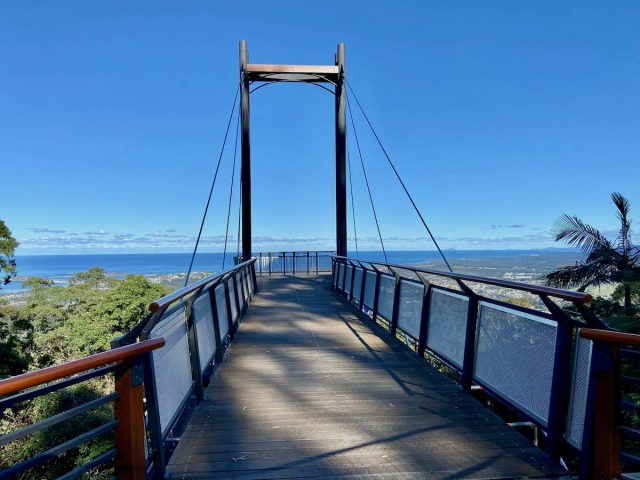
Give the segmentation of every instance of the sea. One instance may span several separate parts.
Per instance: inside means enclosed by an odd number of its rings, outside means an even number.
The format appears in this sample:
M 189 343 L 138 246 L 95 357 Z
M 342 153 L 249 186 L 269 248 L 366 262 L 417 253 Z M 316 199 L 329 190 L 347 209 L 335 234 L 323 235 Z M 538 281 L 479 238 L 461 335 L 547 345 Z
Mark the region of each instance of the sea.
M 21 279 L 32 276 L 44 277 L 54 281 L 58 285 L 66 285 L 70 277 L 77 273 L 86 271 L 93 267 L 103 268 L 108 274 L 117 278 L 122 278 L 129 274 L 140 274 L 148 276 L 179 274 L 187 271 L 191 258 L 191 253 L 155 253 L 151 254 L 51 255 L 22 255 L 16 257 L 17 267 L 17 276 L 10 284 L 0 287 L 0 295 L 19 292 L 23 290 Z M 455 271 L 497 278 L 508 278 L 525 281 L 536 280 L 549 271 L 560 266 L 575 263 L 580 257 L 579 253 L 570 249 L 551 249 L 533 250 L 445 250 L 444 254 Z M 400 264 L 422 265 L 444 270 L 445 265 L 437 251 L 386 251 L 388 262 Z M 192 271 L 214 273 L 222 271 L 223 265 L 223 253 L 197 253 Z M 361 260 L 385 261 L 384 253 L 380 251 L 359 251 L 358 256 Z M 233 265 L 233 254 L 227 254 L 224 263 L 225 269 Z M 349 254 L 355 257 L 355 251 Z

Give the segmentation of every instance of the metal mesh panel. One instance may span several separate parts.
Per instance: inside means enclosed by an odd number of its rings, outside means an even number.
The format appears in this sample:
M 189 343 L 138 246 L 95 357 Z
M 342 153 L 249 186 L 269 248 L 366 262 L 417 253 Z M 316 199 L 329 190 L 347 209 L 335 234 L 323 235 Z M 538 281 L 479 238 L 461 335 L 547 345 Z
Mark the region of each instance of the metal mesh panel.
M 160 423 L 163 434 L 166 432 L 190 393 L 192 385 L 192 375 L 186 325 L 183 307 L 170 314 L 150 331 L 150 338 L 164 337 L 166 343 L 164 347 L 153 351 L 152 356 L 158 400 Z
M 524 410 L 546 426 L 548 418 L 555 351 L 557 324 L 548 319 L 486 302 L 480 302 L 474 378 L 481 382 Z
M 363 274 L 363 270 L 360 268 L 355 268 L 354 275 L 353 293 L 353 297 L 357 300 L 360 301 L 360 292 L 362 284 Z
M 197 336 L 198 352 L 201 365 L 201 370 L 204 371 L 209 363 L 212 359 L 216 349 L 215 338 L 209 293 L 205 291 L 194 303 L 193 308 L 194 320 Z
M 224 288 L 224 283 L 219 284 L 215 290 L 216 306 L 218 317 L 219 327 L 221 338 L 223 341 L 228 333 L 229 326 L 227 310 L 226 299 Z
M 429 311 L 427 333 L 427 347 L 450 361 L 455 365 L 461 368 L 463 363 L 467 322 L 467 313 L 469 300 L 466 296 L 432 287 Z
M 353 268 L 351 265 L 347 265 L 346 268 L 344 289 L 345 293 L 349 293 L 350 292 L 351 284 L 351 279 Z
M 401 280 L 400 285 L 399 313 L 398 320 L 398 327 L 406 333 L 417 339 L 419 338 L 423 299 L 424 293 L 424 286 L 412 282 Z
M 246 272 L 247 279 L 248 291 L 250 295 L 253 295 L 254 292 L 253 277 L 250 270 Z
M 243 277 L 244 292 L 245 302 L 248 301 L 249 295 L 249 284 L 248 280 L 247 271 L 242 269 L 241 274 L 242 279 Z
M 232 320 L 234 323 L 238 313 L 235 298 L 235 288 L 234 284 L 233 279 L 228 280 L 229 295 L 229 299 L 231 308 Z
M 366 271 L 365 283 L 364 300 L 364 304 L 370 308 L 373 308 L 375 289 L 375 283 L 376 275 L 374 272 Z
M 571 390 L 571 395 L 566 433 L 566 438 L 568 442 L 576 448 L 581 449 L 586 408 L 589 384 L 589 379 L 593 341 L 587 339 L 579 338 L 576 345 Z
M 239 304 L 241 311 L 244 307 L 245 303 L 245 298 L 243 282 L 242 277 L 239 273 L 235 275 L 236 281 L 236 283 L 238 287 L 238 296 Z
M 395 285 L 395 278 L 387 275 L 381 275 L 380 279 L 378 305 L 378 313 L 383 316 L 386 320 L 391 321 L 393 308 L 393 301 Z
M 344 264 L 340 263 L 339 265 L 338 263 L 338 283 L 337 288 L 342 291 L 344 272 Z

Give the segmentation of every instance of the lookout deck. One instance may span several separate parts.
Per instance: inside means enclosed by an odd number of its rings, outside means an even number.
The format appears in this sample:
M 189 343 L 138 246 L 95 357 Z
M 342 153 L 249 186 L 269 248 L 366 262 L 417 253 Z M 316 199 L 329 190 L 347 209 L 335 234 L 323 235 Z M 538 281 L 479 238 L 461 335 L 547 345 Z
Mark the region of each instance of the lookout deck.
M 206 399 L 198 405 L 170 461 L 169 470 L 174 478 L 383 478 L 424 479 L 552 477 L 567 474 L 544 457 L 543 453 L 484 406 L 378 326 L 359 317 L 356 311 L 331 291 L 329 276 L 299 277 L 259 277 L 261 290 L 252 303 L 235 341 L 206 391 Z

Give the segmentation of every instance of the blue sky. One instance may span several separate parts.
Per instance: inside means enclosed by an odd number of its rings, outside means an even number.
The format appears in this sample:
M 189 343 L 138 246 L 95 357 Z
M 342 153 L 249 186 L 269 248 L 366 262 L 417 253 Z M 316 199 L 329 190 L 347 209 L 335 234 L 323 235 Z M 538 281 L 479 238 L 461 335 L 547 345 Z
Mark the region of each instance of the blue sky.
M 548 229 L 561 213 L 575 213 L 601 229 L 612 230 L 616 225 L 609 194 L 621 190 L 640 213 L 640 28 L 640 2 L 604 1 L 367 2 L 243 2 L 243 9 L 236 2 L 3 2 L 0 9 L 0 156 L 3 180 L 0 213 L 21 243 L 18 253 L 173 252 L 192 249 L 238 79 L 238 40 L 248 40 L 251 63 L 332 63 L 336 42 L 346 42 L 347 75 L 443 248 L 528 248 L 553 246 Z M 252 95 L 252 140 L 255 249 L 330 248 L 334 245 L 334 183 L 333 100 L 326 92 L 311 86 L 278 84 Z M 361 118 L 356 119 L 385 242 L 391 249 L 433 249 Z M 204 235 L 203 251 L 220 251 L 224 235 L 232 156 L 225 158 Z M 360 248 L 377 249 L 375 228 L 352 140 L 356 216 Z M 231 216 L 237 221 L 237 196 Z

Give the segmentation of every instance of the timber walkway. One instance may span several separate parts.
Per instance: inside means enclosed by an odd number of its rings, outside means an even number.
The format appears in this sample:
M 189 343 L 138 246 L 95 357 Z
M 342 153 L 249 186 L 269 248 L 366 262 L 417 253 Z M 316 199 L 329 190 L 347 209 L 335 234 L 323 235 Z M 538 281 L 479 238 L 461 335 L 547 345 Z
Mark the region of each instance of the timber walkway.
M 167 467 L 173 478 L 235 478 L 240 479 L 285 478 L 384 478 L 423 479 L 554 477 L 567 473 L 553 464 L 532 444 L 479 402 L 385 331 L 362 315 L 332 291 L 329 274 L 311 277 L 258 277 L 260 292 L 254 299 L 232 345 L 205 392 L 205 398 L 197 407 Z

